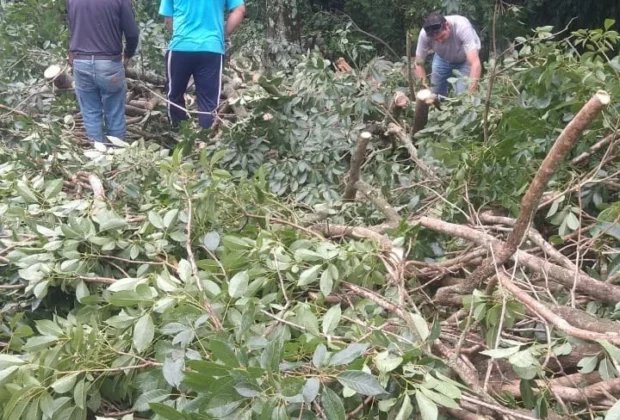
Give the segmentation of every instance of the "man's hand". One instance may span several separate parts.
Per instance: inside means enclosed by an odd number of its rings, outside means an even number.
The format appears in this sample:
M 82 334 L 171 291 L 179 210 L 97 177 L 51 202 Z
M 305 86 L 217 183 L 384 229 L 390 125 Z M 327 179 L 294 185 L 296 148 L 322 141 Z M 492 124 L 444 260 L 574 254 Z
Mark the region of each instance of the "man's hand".
M 69 51 L 68 54 L 68 62 L 71 67 L 73 67 L 73 55 L 71 51 Z
M 470 83 L 468 91 L 469 95 L 472 95 L 478 91 L 479 85 L 477 80 L 475 80 Z
M 126 71 L 127 67 L 128 68 L 130 60 L 130 57 L 124 57 L 123 60 L 123 65 Z
M 229 54 L 229 52 L 232 46 L 232 43 L 230 37 L 226 36 L 228 37 L 225 37 L 225 55 L 228 56 Z

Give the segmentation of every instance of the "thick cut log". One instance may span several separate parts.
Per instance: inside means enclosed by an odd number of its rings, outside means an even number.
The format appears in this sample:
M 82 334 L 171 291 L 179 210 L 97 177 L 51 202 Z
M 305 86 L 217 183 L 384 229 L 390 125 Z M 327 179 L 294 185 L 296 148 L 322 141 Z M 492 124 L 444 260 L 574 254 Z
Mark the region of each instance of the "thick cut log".
M 413 128 L 412 133 L 412 137 L 421 130 L 424 129 L 428 121 L 428 112 L 430 104 L 435 104 L 437 107 L 438 101 L 438 97 L 429 90 L 427 89 L 423 89 L 417 93 L 416 98 L 416 103 Z
M 66 90 L 74 88 L 74 83 L 72 78 L 64 69 L 57 65 L 50 65 L 44 72 L 44 77 L 46 81 L 53 83 L 56 88 Z

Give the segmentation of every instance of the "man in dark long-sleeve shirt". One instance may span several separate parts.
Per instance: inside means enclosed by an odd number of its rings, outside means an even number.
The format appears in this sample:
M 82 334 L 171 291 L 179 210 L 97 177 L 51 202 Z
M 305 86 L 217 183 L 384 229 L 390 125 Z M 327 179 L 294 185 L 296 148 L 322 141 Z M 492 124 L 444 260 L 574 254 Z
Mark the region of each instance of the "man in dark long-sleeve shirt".
M 129 60 L 135 53 L 139 39 L 139 29 L 135 20 L 131 0 L 66 0 L 69 27 L 71 34 L 69 50 L 69 58 L 74 73 L 76 94 L 83 118 L 88 138 L 92 141 L 106 142 L 102 125 L 105 120 L 106 135 L 124 138 L 126 130 L 125 119 L 125 95 L 126 91 L 125 70 Z M 125 35 L 126 45 L 124 53 L 122 39 Z

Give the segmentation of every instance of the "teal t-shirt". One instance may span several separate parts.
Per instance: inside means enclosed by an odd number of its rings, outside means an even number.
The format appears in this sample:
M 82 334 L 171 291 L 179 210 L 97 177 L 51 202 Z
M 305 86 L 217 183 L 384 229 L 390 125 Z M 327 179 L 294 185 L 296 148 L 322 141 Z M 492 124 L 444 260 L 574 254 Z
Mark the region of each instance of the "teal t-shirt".
M 159 14 L 164 16 L 173 18 L 173 34 L 168 49 L 174 51 L 201 52 L 211 52 L 224 54 L 225 48 L 224 13 L 244 4 L 244 0 L 161 0 Z

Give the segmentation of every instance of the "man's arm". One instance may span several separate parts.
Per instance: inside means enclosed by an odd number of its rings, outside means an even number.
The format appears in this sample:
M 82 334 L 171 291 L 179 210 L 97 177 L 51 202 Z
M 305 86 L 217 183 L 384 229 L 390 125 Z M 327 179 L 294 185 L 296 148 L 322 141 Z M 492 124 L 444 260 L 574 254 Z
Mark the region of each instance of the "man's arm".
M 161 0 L 159 10 L 160 15 L 164 16 L 164 24 L 167 29 L 171 32 L 173 31 L 173 23 L 174 9 L 174 5 L 172 0 Z
M 244 4 L 241 4 L 233 9 L 230 13 L 226 21 L 225 30 L 225 36 L 226 38 L 230 37 L 244 19 L 246 8 Z
M 426 58 L 428 53 L 428 38 L 424 30 L 422 29 L 419 34 L 414 59 L 414 75 L 421 80 L 424 86 L 428 86 L 427 80 L 427 75 L 424 67 Z
M 121 28 L 124 34 L 126 43 L 124 54 L 125 63 L 134 55 L 138 45 L 140 31 L 135 18 L 132 5 L 131 0 L 123 0 L 121 6 Z
M 469 92 L 472 93 L 477 90 L 478 86 L 478 82 L 480 78 L 481 74 L 481 64 L 477 48 L 466 53 L 467 60 L 471 67 L 470 73 L 470 77 L 472 80 L 469 88 Z

